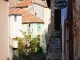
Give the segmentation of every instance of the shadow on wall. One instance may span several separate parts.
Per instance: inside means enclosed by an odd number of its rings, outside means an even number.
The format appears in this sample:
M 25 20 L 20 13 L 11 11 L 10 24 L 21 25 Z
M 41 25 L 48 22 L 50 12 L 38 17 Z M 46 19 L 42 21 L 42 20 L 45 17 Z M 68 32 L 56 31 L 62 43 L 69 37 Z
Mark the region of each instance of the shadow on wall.
M 7 60 L 10 60 L 8 57 Z
M 48 6 L 50 9 L 50 6 L 51 0 L 46 0 Z
M 30 57 L 27 56 L 23 54 L 18 53 L 14 51 L 13 52 L 13 56 L 12 60 L 30 60 Z
M 8 0 L 3 0 L 6 1 L 8 2 Z
M 16 52 L 16 51 L 12 49 L 12 51 L 13 55 L 12 60 L 29 60 L 28 56 L 27 58 L 26 55 L 21 54 Z
M 19 59 L 15 54 L 12 59 L 13 60 L 19 60 Z

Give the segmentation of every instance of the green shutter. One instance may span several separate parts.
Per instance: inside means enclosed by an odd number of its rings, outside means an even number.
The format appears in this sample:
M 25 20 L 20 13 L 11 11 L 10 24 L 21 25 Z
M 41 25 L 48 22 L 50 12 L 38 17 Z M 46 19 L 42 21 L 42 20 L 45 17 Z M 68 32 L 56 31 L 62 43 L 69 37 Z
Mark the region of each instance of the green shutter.
M 37 24 L 37 31 L 40 31 L 41 27 L 40 24 Z

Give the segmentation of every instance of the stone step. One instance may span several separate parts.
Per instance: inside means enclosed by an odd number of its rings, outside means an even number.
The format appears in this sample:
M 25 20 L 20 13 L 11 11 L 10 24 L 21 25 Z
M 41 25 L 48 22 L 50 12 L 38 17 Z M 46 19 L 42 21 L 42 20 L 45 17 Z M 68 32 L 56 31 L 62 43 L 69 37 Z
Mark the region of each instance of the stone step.
M 50 38 L 50 42 L 55 41 L 55 42 L 60 41 L 62 40 L 59 38 Z
M 60 34 L 61 32 L 59 30 L 58 32 L 54 32 L 51 34 L 51 38 L 50 38 L 48 46 L 49 46 L 48 49 L 48 60 L 59 60 L 57 59 L 61 60 L 62 55 L 61 48 L 61 43 Z
M 61 31 L 55 31 L 51 33 L 51 38 L 60 38 L 61 34 Z
M 60 44 L 49 44 L 49 47 L 60 47 L 62 45 Z
M 57 53 L 61 53 L 61 50 L 55 51 L 57 50 L 48 50 L 49 53 L 54 53 L 52 52 Z
M 48 43 L 53 45 L 56 44 L 60 44 L 60 41 L 51 41 Z
M 48 58 L 48 60 L 61 60 L 61 58 Z
M 57 51 L 60 51 L 62 49 L 58 48 L 55 48 L 51 50 Z M 50 50 L 52 49 L 48 49 L 48 51 Z
M 54 56 L 50 55 L 52 56 L 48 56 L 48 58 L 61 58 L 60 54 L 59 56 Z
M 63 56 L 59 55 L 48 55 L 48 58 L 61 58 Z
M 48 55 L 55 56 L 60 56 L 61 54 L 60 53 L 62 52 L 56 53 L 50 52 L 52 53 L 48 53 Z

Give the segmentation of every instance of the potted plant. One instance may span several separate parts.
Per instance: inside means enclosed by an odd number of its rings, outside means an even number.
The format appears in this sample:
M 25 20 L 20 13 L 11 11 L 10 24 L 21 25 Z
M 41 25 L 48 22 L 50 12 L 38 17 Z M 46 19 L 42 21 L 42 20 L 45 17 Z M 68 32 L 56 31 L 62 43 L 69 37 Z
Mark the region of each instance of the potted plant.
M 18 43 L 19 37 L 16 37 L 12 39 L 12 48 L 18 48 Z
M 19 37 L 18 42 L 18 49 L 17 47 L 16 52 L 18 52 L 18 56 L 22 59 L 25 60 L 29 59 L 27 60 L 31 60 L 34 59 L 38 57 L 39 59 L 38 60 L 42 58 L 45 58 L 47 56 L 45 55 L 44 54 L 42 48 L 41 46 L 40 48 L 40 43 L 35 36 L 35 38 L 28 37 L 30 36 L 25 34 L 27 33 L 22 31 L 21 32 L 23 35 L 23 37 Z M 12 39 L 15 40 L 15 39 L 16 38 Z M 27 59 L 24 59 L 25 58 Z M 20 59 L 19 58 L 19 60 L 20 60 Z

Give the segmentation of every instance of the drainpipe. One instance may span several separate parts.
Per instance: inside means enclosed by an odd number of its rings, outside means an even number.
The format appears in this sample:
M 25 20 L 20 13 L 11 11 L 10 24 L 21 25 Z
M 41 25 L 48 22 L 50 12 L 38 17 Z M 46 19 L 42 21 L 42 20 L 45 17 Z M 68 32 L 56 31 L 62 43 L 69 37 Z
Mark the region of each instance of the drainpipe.
M 64 15 L 62 18 L 62 60 L 64 60 Z
M 9 15 L 9 1 L 8 0 L 4 0 L 8 2 L 8 8 L 7 6 L 8 10 L 7 12 L 8 16 L 7 15 L 8 18 L 8 60 L 10 60 L 10 52 L 9 48 L 10 44 L 10 26 Z
M 67 28 L 65 24 L 65 23 L 67 20 L 67 15 L 68 11 L 67 13 L 68 8 L 68 4 L 67 6 L 67 7 L 63 9 L 61 9 L 61 13 L 62 11 L 61 16 L 62 20 L 61 18 L 62 22 L 61 25 L 62 23 L 62 60 L 68 60 L 67 55 L 67 41 L 66 43 L 67 37 L 65 36 L 67 36 L 66 32 L 67 34 L 66 30 L 67 32 Z M 68 0 L 66 0 L 67 2 L 68 3 Z M 64 12 L 65 12 L 65 13 L 64 14 Z

